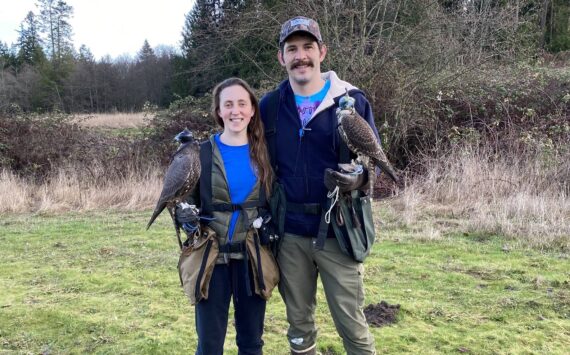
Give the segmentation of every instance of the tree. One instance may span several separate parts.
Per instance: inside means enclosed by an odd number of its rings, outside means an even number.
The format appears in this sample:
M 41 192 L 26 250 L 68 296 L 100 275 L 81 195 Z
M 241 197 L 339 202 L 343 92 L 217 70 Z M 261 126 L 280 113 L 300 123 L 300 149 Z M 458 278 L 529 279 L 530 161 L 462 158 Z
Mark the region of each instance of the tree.
M 156 60 L 156 57 L 154 51 L 147 40 L 145 38 L 145 40 L 142 47 L 139 51 L 137 57 L 140 63 L 141 62 L 152 62 Z
M 545 2 L 547 6 L 545 10 L 546 16 L 544 25 L 544 42 L 547 49 L 552 52 L 558 52 L 568 50 L 570 50 L 570 3 L 566 0 L 550 0 L 549 2 Z
M 17 63 L 16 55 L 14 53 L 7 45 L 7 44 L 1 41 L 0 42 L 0 70 L 3 70 L 11 67 L 15 67 Z
M 73 33 L 71 25 L 69 21 L 73 14 L 73 8 L 64 1 L 60 0 L 56 2 L 55 0 L 38 0 L 38 5 L 40 9 L 40 22 L 42 31 L 47 35 L 47 46 L 50 57 L 55 66 L 59 65 L 66 55 L 71 54 L 73 49 L 72 38 Z
M 170 81 L 172 80 L 172 72 L 173 50 L 163 46 L 159 47 L 155 50 L 151 47 L 146 39 L 142 47 L 138 53 L 136 62 L 133 69 L 134 78 L 130 79 L 128 84 L 133 83 L 136 85 L 130 91 L 136 95 L 138 99 L 137 105 L 140 110 L 142 102 L 148 101 L 154 104 L 162 106 L 168 105 L 172 98 Z
M 82 44 L 79 49 L 79 58 L 78 56 L 79 61 L 94 63 L 95 61 L 94 55 L 93 55 L 91 51 L 86 45 Z
M 84 111 L 95 112 L 95 81 L 95 70 L 96 62 L 92 53 L 86 45 L 81 45 L 77 59 L 74 65 L 73 70 L 66 84 L 66 96 L 69 96 L 68 100 L 69 104 L 69 110 L 73 112 Z
M 18 55 L 19 64 L 38 65 L 44 62 L 46 58 L 43 50 L 39 30 L 39 24 L 34 14 L 31 10 L 22 22 L 20 26 L 19 34 L 17 44 L 19 48 Z
M 223 75 L 221 66 L 217 65 L 222 51 L 224 50 L 222 40 L 219 36 L 218 26 L 222 17 L 220 0 L 197 0 L 192 9 L 186 16 L 182 36 L 181 48 L 185 59 L 177 78 L 186 81 L 181 84 L 177 84 L 178 87 L 188 87 L 188 92 L 182 93 L 185 95 L 190 94 L 194 95 L 204 93 L 210 89 L 212 81 L 216 81 L 219 76 Z
M 64 93 L 66 89 L 66 81 L 73 69 L 74 62 L 72 36 L 72 30 L 69 20 L 73 13 L 73 8 L 62 0 L 38 0 L 38 6 L 40 10 L 40 27 L 47 37 L 47 51 L 50 57 L 51 69 L 44 71 L 43 80 L 48 88 L 49 94 L 54 107 L 63 110 L 65 109 L 65 100 Z
M 0 41 L 0 113 L 7 108 L 10 101 L 10 97 L 13 91 L 9 85 L 14 81 L 14 75 L 10 69 L 16 65 L 16 58 L 12 51 L 11 52 L 6 43 Z

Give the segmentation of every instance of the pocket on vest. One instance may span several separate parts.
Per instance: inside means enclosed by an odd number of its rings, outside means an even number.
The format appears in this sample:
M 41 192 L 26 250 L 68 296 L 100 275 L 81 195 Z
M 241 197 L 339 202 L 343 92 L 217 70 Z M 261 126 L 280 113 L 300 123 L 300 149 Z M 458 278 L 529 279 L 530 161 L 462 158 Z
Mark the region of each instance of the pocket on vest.
M 208 294 L 209 284 L 216 262 L 219 252 L 219 247 L 217 237 L 215 231 L 209 227 L 203 226 L 191 245 L 183 249 L 180 255 L 178 266 L 181 284 L 185 293 L 189 299 L 190 303 L 194 305 L 203 299 L 208 299 Z
M 246 245 L 248 256 L 253 273 L 254 279 L 255 293 L 267 301 L 271 297 L 273 288 L 275 288 L 279 281 L 279 268 L 273 254 L 267 245 L 261 245 L 257 231 L 258 230 L 252 230 L 247 233 Z

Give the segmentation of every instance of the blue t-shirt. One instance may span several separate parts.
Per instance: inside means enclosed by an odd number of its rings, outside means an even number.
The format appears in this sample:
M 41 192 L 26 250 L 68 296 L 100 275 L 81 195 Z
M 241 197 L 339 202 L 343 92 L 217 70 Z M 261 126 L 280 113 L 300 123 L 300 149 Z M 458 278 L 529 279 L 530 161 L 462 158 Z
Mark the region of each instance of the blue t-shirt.
M 323 100 L 327 93 L 330 87 L 330 80 L 326 80 L 324 87 L 318 92 L 312 95 L 308 96 L 295 95 L 295 99 L 302 127 L 305 127 L 310 120 L 313 114 L 317 109 L 320 104 Z
M 249 144 L 237 146 L 230 146 L 221 142 L 220 138 L 220 134 L 216 134 L 215 139 L 221 154 L 226 174 L 230 197 L 233 204 L 242 204 L 247 198 L 256 184 L 257 178 L 251 165 L 249 151 Z M 235 211 L 232 215 L 228 231 L 228 237 L 231 242 L 240 211 Z

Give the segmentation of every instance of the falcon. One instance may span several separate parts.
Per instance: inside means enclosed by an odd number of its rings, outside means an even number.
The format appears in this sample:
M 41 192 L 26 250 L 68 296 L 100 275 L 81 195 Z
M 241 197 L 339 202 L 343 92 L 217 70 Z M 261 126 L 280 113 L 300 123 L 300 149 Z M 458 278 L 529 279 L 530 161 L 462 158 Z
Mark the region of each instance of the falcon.
M 398 182 L 397 175 L 388 160 L 372 128 L 365 119 L 361 117 L 355 109 L 355 99 L 349 96 L 347 90 L 345 95 L 339 101 L 339 107 L 336 111 L 338 122 L 338 130 L 341 137 L 351 151 L 357 155 L 359 160 L 363 162 L 367 167 L 369 172 L 373 170 L 375 165 L 379 167 L 385 173 L 395 182 Z M 371 189 L 373 186 L 373 181 L 371 178 Z M 370 174 L 370 178 L 376 174 Z
M 163 181 L 163 188 L 153 213 L 146 227 L 147 231 L 154 221 L 162 211 L 166 208 L 169 212 L 175 227 L 176 232 L 179 242 L 181 241 L 180 236 L 180 230 L 175 218 L 175 208 L 178 203 L 184 202 L 199 180 L 201 169 L 199 153 L 199 144 L 188 129 L 185 129 L 174 138 L 181 144 L 173 155 Z

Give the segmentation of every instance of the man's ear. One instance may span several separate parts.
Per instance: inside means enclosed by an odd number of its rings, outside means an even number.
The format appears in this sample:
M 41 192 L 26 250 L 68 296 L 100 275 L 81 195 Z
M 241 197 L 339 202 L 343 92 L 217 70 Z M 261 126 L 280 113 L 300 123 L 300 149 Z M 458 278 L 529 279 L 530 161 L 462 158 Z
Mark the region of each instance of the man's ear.
M 283 66 L 285 66 L 285 63 L 283 58 L 283 54 L 281 50 L 278 50 L 277 56 L 278 58 L 279 63 Z
M 322 44 L 320 47 L 320 62 L 321 62 L 325 59 L 327 52 L 327 48 L 325 44 Z

